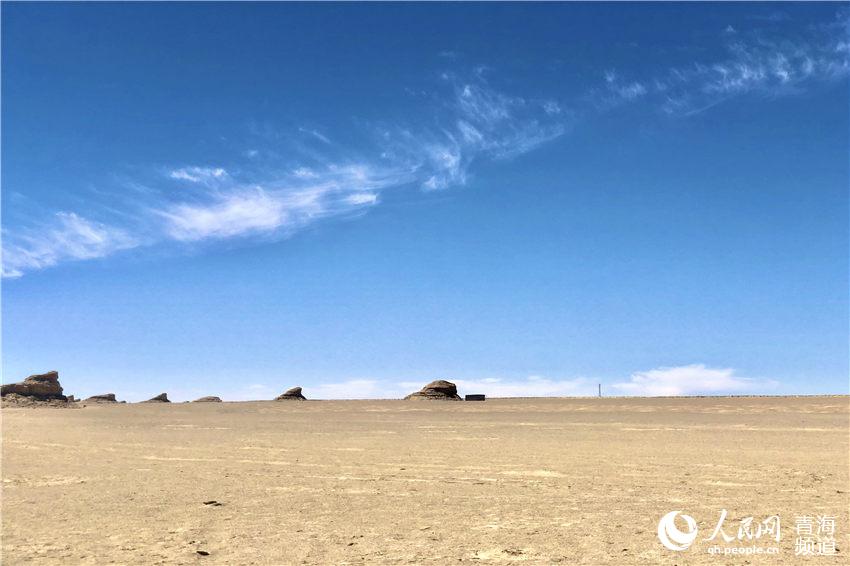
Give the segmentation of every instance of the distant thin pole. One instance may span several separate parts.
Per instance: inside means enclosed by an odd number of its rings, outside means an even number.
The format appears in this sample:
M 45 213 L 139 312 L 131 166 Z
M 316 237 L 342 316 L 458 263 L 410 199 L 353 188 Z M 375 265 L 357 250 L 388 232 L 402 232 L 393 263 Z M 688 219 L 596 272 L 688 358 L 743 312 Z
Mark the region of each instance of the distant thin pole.
M 602 397 L 601 383 L 599 384 L 598 385 L 598 396 L 601 397 Z

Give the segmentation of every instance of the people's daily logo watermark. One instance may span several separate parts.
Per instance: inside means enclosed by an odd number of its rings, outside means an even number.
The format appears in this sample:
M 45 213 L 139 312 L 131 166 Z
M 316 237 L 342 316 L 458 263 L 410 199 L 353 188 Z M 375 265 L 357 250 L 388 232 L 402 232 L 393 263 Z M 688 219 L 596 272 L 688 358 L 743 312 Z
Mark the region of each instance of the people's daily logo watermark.
M 677 551 L 685 550 L 691 546 L 698 534 L 698 530 L 696 522 L 691 516 L 683 514 L 681 511 L 671 511 L 662 517 L 658 525 L 658 537 L 662 544 L 670 550 Z M 675 520 L 679 515 L 686 525 L 686 530 L 680 530 L 677 526 Z
M 779 515 L 771 515 L 759 520 L 751 516 L 727 521 L 728 510 L 722 509 L 711 535 L 701 540 L 714 543 L 705 549 L 710 554 L 776 554 L 780 553 L 781 523 Z M 796 516 L 794 554 L 798 556 L 805 555 L 834 555 L 837 550 L 835 546 L 835 516 L 828 515 Z M 697 520 L 681 511 L 670 511 L 659 520 L 657 533 L 659 540 L 664 547 L 672 551 L 680 552 L 689 549 L 697 539 L 698 531 Z

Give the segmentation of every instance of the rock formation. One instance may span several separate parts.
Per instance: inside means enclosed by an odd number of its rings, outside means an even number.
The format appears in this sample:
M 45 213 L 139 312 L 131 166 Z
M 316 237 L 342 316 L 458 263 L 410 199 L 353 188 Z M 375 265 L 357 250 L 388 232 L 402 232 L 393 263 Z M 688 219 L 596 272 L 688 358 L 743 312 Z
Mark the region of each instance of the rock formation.
M 276 401 L 287 400 L 307 400 L 302 393 L 302 387 L 293 387 L 282 394 L 275 399 Z
M 406 396 L 405 399 L 414 400 L 461 400 L 455 384 L 444 380 L 437 380 L 428 384 L 419 391 Z
M 84 402 L 91 403 L 117 403 L 116 397 L 114 393 L 105 393 L 107 394 L 95 395 L 90 397 L 84 400 Z
M 206 396 L 195 400 L 195 401 L 192 402 L 222 402 L 221 398 L 220 398 L 216 396 Z
M 79 408 L 82 404 L 74 402 L 70 402 L 66 399 L 54 398 L 38 398 L 33 396 L 21 395 L 14 393 L 9 393 L 1 397 L 0 405 L 4 408 L 22 407 L 37 408 L 47 407 L 60 408 Z
M 38 400 L 45 400 L 54 399 L 65 401 L 66 397 L 63 394 L 63 389 L 58 380 L 58 372 L 51 371 L 44 374 L 38 374 L 27 377 L 23 382 L 8 384 L 3 384 L 0 388 L 0 396 L 5 396 L 12 394 L 34 398 Z
M 167 393 L 162 393 L 146 401 L 143 402 L 145 403 L 170 403 L 170 401 L 167 397 Z

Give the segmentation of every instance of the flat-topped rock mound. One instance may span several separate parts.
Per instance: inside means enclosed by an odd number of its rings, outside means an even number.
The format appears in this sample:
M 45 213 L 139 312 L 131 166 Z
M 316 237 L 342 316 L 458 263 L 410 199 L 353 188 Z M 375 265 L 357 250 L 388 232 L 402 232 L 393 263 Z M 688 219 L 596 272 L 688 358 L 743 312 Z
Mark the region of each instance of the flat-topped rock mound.
M 284 393 L 274 399 L 277 401 L 286 400 L 306 400 L 306 397 L 302 393 L 302 387 L 294 387 L 284 392 Z
M 117 403 L 116 395 L 113 393 L 105 393 L 107 394 L 96 395 L 89 397 L 82 402 L 89 403 Z
M 215 396 L 206 396 L 195 400 L 192 402 L 222 402 L 222 398 Z
M 143 401 L 143 403 L 170 403 L 171 401 L 167 398 L 167 394 L 166 393 L 162 393 L 146 401 Z
M 457 392 L 457 388 L 455 384 L 444 380 L 436 380 L 426 385 L 419 391 L 406 396 L 405 399 L 410 400 L 462 400 Z
M 59 383 L 57 371 L 51 371 L 44 374 L 37 374 L 31 375 L 23 381 L 18 383 L 4 384 L 0 387 L 0 396 L 4 397 L 10 394 L 15 394 L 21 396 L 32 397 L 39 400 L 44 400 L 55 399 L 65 401 L 66 397 L 63 394 L 63 389 Z

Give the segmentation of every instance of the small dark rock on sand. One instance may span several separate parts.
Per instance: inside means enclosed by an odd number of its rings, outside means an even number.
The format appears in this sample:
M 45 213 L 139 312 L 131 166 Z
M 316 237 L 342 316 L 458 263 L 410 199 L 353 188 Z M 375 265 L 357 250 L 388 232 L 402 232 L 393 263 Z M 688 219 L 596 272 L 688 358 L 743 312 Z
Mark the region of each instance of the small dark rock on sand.
M 462 400 L 457 392 L 457 388 L 455 384 L 444 380 L 437 380 L 428 384 L 419 391 L 406 396 L 405 399 L 412 400 Z
M 306 397 L 302 393 L 302 387 L 293 387 L 274 399 L 277 401 L 286 400 L 306 400 Z

